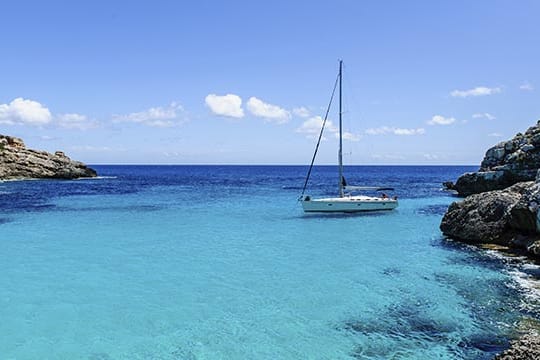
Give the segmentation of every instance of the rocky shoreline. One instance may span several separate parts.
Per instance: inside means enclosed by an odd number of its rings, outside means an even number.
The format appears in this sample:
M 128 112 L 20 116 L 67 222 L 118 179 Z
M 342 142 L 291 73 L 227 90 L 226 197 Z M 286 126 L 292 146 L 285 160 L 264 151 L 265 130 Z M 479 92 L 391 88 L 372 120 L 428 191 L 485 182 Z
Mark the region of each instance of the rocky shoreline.
M 43 151 L 27 149 L 22 139 L 10 136 L 0 135 L 0 180 L 29 179 L 72 179 L 84 177 L 96 177 L 98 173 L 81 162 L 72 160 L 61 151 L 57 151 L 53 154 Z
M 540 259 L 540 236 L 537 229 L 538 225 L 537 213 L 540 202 L 540 176 L 538 181 L 520 182 L 502 190 L 496 190 L 468 196 L 464 200 L 452 203 L 443 217 L 440 227 L 443 234 L 453 239 L 472 244 L 493 244 L 505 246 L 513 249 L 525 251 L 528 256 Z
M 457 191 L 459 196 L 465 196 L 495 190 L 500 190 L 519 182 L 535 180 L 537 172 L 540 167 L 540 120 L 536 125 L 532 126 L 523 133 L 518 133 L 510 140 L 501 142 L 487 150 L 483 160 L 478 171 L 464 174 L 458 178 L 455 184 L 448 183 L 447 186 Z
M 524 335 L 518 339 L 511 342 L 511 347 L 495 357 L 494 360 L 536 360 L 540 359 L 540 335 L 536 332 L 531 332 Z
M 458 196 L 466 198 L 452 203 L 444 215 L 440 227 L 444 235 L 454 240 L 481 246 L 500 246 L 525 254 L 536 261 L 540 260 L 540 133 L 540 120 L 536 125 L 531 127 L 523 134 L 519 133 L 511 139 L 488 149 L 478 171 L 464 174 L 457 179 L 456 183 L 448 182 L 442 184 L 447 188 L 456 191 Z M 511 348 L 494 358 L 500 360 L 540 359 L 540 337 L 537 331 L 531 331 L 511 343 Z
M 502 142 L 488 149 L 478 171 L 464 174 L 457 179 L 456 183 L 447 182 L 443 185 L 457 192 L 458 196 L 465 197 L 462 201 L 452 203 L 443 217 L 440 228 L 444 235 L 456 240 L 474 244 L 497 244 L 524 251 L 531 257 L 540 259 L 540 221 L 539 217 L 540 197 L 540 122 L 531 127 L 523 134 L 519 133 L 510 140 Z

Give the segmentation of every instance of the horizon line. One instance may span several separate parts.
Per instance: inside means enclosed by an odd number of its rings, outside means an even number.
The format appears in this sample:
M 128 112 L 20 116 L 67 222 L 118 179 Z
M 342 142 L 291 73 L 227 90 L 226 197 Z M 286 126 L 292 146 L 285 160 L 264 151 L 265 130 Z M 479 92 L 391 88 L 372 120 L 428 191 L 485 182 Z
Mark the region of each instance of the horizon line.
M 280 163 L 272 164 L 240 163 L 86 163 L 86 165 L 95 166 L 301 166 L 310 167 L 306 164 L 278 164 Z M 380 167 L 389 166 L 462 166 L 474 166 L 479 167 L 479 165 L 473 164 L 349 164 L 343 166 L 382 166 Z M 336 164 L 316 164 L 313 166 L 339 166 Z

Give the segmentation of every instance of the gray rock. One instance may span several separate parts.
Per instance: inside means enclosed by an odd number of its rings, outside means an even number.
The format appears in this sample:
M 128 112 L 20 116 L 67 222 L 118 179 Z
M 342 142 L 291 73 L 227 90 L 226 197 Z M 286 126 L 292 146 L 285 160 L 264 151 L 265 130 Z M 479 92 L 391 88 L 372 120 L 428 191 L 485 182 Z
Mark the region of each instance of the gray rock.
M 515 183 L 511 172 L 507 170 L 498 170 L 494 171 L 482 171 L 470 173 L 467 173 L 458 178 L 454 188 L 460 196 L 466 196 L 483 192 L 488 191 L 502 189 Z
M 518 134 L 511 140 L 497 145 L 488 150 L 479 171 L 462 175 L 457 181 L 454 188 L 460 195 L 467 196 L 463 201 L 452 203 L 443 217 L 440 227 L 443 234 L 457 240 L 475 244 L 497 244 L 524 250 L 532 257 L 540 257 L 540 220 L 539 216 L 540 204 L 540 147 L 535 146 L 540 140 L 540 124 L 530 128 L 523 134 Z
M 524 188 L 524 184 L 518 184 L 506 190 L 501 190 L 482 193 L 469 196 L 463 201 L 452 203 L 443 217 L 440 228 L 444 235 L 463 241 L 476 244 L 487 243 L 492 243 L 504 245 L 509 245 L 511 240 L 515 233 L 510 225 L 511 221 L 511 209 L 518 203 L 521 198 Z
M 97 176 L 96 171 L 77 161 L 72 160 L 59 150 L 54 154 L 42 151 L 27 149 L 21 139 L 8 136 L 0 135 L 0 180 L 11 179 L 44 178 L 71 179 L 83 177 L 93 177 Z
M 443 189 L 446 190 L 453 190 L 451 191 L 455 190 L 455 185 L 454 183 L 450 181 L 445 181 L 447 182 L 443 182 Z
M 536 257 L 540 257 L 540 240 L 536 240 L 529 244 L 528 243 L 527 249 L 528 253 Z
M 511 347 L 495 357 L 494 360 L 536 360 L 540 359 L 540 336 L 535 332 L 531 332 L 522 336 L 518 339 L 511 342 Z
M 540 167 L 540 120 L 536 125 L 531 127 L 523 134 L 519 133 L 515 135 L 513 139 L 500 143 L 487 150 L 478 172 L 463 174 L 456 182 L 456 190 L 460 196 L 465 196 L 482 192 L 503 189 L 518 182 L 535 180 L 537 171 Z M 493 171 L 497 175 L 492 175 Z
M 515 146 L 513 142 L 511 141 L 507 141 L 509 142 L 506 142 L 504 147 L 506 152 L 511 152 L 515 150 Z
M 521 151 L 526 152 L 528 152 L 535 149 L 535 146 L 531 144 L 526 144 L 521 147 Z
M 526 250 L 533 257 L 540 255 L 540 229 L 538 220 L 538 210 L 540 206 L 540 184 L 533 182 L 522 182 L 501 190 L 490 191 L 472 195 L 459 202 L 452 203 L 443 217 L 440 228 L 444 235 L 460 241 L 475 244 L 496 244 Z
M 536 146 L 536 145 L 540 145 L 540 134 L 536 134 L 531 137 L 531 143 Z
M 536 183 L 540 183 L 540 168 L 539 171 L 538 169 L 535 177 L 535 181 Z

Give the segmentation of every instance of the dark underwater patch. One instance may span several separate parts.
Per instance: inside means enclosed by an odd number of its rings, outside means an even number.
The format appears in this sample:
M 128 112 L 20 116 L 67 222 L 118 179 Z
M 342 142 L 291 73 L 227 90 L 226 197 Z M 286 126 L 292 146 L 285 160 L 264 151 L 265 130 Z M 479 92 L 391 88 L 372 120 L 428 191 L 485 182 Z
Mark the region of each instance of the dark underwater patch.
M 422 298 L 418 298 L 388 305 L 380 312 L 375 315 L 363 316 L 345 321 L 336 328 L 363 337 L 376 339 L 387 338 L 388 340 L 383 343 L 379 341 L 370 341 L 365 339 L 351 351 L 351 356 L 360 359 L 368 357 L 387 358 L 396 354 L 396 350 L 403 352 L 402 356 L 413 355 L 411 347 L 428 348 L 437 345 L 460 358 L 475 359 L 490 359 L 497 353 L 508 347 L 507 335 L 489 321 L 500 304 L 493 304 L 491 296 L 487 296 L 474 306 L 474 300 L 468 297 L 463 300 L 467 302 L 472 301 L 471 309 L 481 331 L 470 334 L 464 334 L 459 322 L 455 321 L 433 318 L 432 312 L 437 313 L 436 304 Z M 456 334 L 460 334 L 464 337 L 456 340 Z M 397 344 L 404 349 L 395 349 Z M 473 294 L 478 297 L 482 294 Z
M 302 190 L 302 187 L 300 186 L 282 186 L 282 189 L 287 190 Z
M 37 204 L 35 205 L 30 205 L 23 209 L 24 210 L 32 212 L 44 212 L 49 211 L 55 208 L 56 208 L 56 206 L 52 204 Z
M 474 335 L 468 338 L 465 338 L 456 345 L 462 349 L 479 350 L 488 353 L 493 354 L 501 352 L 506 349 L 509 345 L 509 340 L 505 337 L 492 334 L 477 334 L 479 335 Z
M 396 276 L 400 274 L 401 274 L 401 269 L 400 269 L 396 267 L 388 267 L 382 270 L 382 274 L 386 275 L 387 276 Z
M 439 323 L 429 317 L 429 311 L 433 304 L 426 300 L 419 299 L 416 301 L 408 301 L 390 305 L 375 319 L 353 319 L 344 322 L 341 328 L 345 330 L 366 335 L 378 335 L 396 337 L 407 337 L 425 339 L 437 339 L 447 333 L 455 330 L 453 327 Z
M 192 350 L 188 349 L 187 347 L 179 346 L 175 349 L 175 350 L 171 352 L 171 356 L 172 355 L 174 359 L 191 360 L 196 360 L 197 358 L 194 354 Z
M 474 277 L 466 278 L 463 275 L 450 273 L 437 273 L 433 275 L 435 281 L 454 290 L 458 296 L 462 298 L 470 307 L 473 311 L 473 315 L 481 317 L 485 315 L 493 314 L 495 312 L 510 311 L 516 311 L 519 307 L 519 291 L 508 286 L 504 282 L 487 278 Z
M 437 205 L 430 205 L 420 208 L 415 211 L 416 214 L 423 215 L 435 215 L 440 216 L 444 215 L 449 205 L 443 204 L 439 204 Z
M 409 341 L 417 345 L 423 342 L 428 346 L 434 343 L 447 343 L 450 339 L 450 333 L 456 331 L 455 327 L 450 324 L 442 324 L 429 317 L 429 311 L 432 305 L 429 301 L 418 299 L 418 301 L 412 302 L 408 301 L 387 306 L 385 310 L 374 319 L 354 319 L 344 322 L 341 329 L 364 336 L 378 338 L 383 337 L 405 343 Z M 355 347 L 350 355 L 356 358 L 363 358 L 371 356 L 385 358 L 395 353 L 396 348 L 392 346 L 378 345 L 378 342 L 369 342 Z
M 524 260 L 518 257 L 506 256 L 495 257 L 488 254 L 483 249 L 476 246 L 445 238 L 438 238 L 440 239 L 433 240 L 431 244 L 434 246 L 441 247 L 454 252 L 454 256 L 449 257 L 447 261 L 448 264 L 471 266 L 477 266 L 479 265 L 485 268 L 500 271 L 509 265 L 520 265 Z
M 11 182 L 3 185 L 8 190 L 0 196 L 0 210 L 7 212 L 31 212 L 50 211 L 56 207 L 50 203 L 53 199 L 69 196 L 115 195 L 123 195 L 138 192 L 142 187 L 141 183 L 130 181 L 119 181 L 116 179 L 84 179 L 75 181 L 61 180 L 45 180 L 23 181 Z
M 334 213 L 327 212 L 329 213 L 305 213 L 295 217 L 295 218 L 312 219 L 334 219 L 351 218 L 370 217 L 374 217 L 387 216 L 393 214 L 393 212 L 389 210 L 382 210 L 378 211 L 372 211 L 360 212 L 348 213 L 344 212 Z
M 94 353 L 90 354 L 89 359 L 90 360 L 111 360 L 112 358 L 109 354 L 100 352 L 101 353 Z
M 57 209 L 58 211 L 77 212 L 100 212 L 104 211 L 121 212 L 149 212 L 158 211 L 166 208 L 165 206 L 153 205 L 129 205 L 125 206 L 107 206 L 85 207 L 78 207 L 74 208 L 68 207 L 58 207 Z

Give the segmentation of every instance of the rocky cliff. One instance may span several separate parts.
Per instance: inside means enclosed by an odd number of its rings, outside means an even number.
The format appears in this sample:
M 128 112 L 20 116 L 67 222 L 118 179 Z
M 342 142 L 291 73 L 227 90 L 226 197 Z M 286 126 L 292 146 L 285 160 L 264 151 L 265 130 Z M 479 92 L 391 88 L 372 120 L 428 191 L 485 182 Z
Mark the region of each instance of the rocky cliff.
M 461 197 L 487 191 L 503 189 L 518 182 L 525 181 L 530 181 L 535 179 L 537 170 L 540 168 L 540 119 L 537 124 L 531 127 L 523 134 L 519 133 L 510 140 L 502 142 L 487 150 L 478 172 L 468 173 L 461 176 L 453 187 Z
M 462 201 L 452 203 L 443 217 L 440 227 L 443 234 L 451 238 L 474 244 L 496 244 L 523 249 L 534 257 L 540 257 L 540 220 L 538 216 L 540 203 L 540 138 L 540 120 L 536 125 L 531 127 L 523 134 L 519 133 L 512 139 L 498 144 L 487 151 L 478 172 L 465 174 L 460 177 L 454 187 L 460 195 L 468 196 Z
M 58 151 L 53 154 L 43 151 L 27 149 L 24 143 L 21 139 L 15 137 L 0 135 L 0 180 L 13 179 L 40 178 L 72 179 L 83 177 L 93 177 L 97 176 L 96 171 L 77 161 L 73 161 L 62 152 Z
M 442 233 L 456 240 L 474 244 L 496 244 L 524 250 L 532 257 L 540 257 L 540 225 L 537 217 L 540 200 L 540 177 L 536 182 L 521 182 L 502 190 L 496 190 L 468 196 L 462 201 L 452 203 L 443 218 L 440 226 Z

